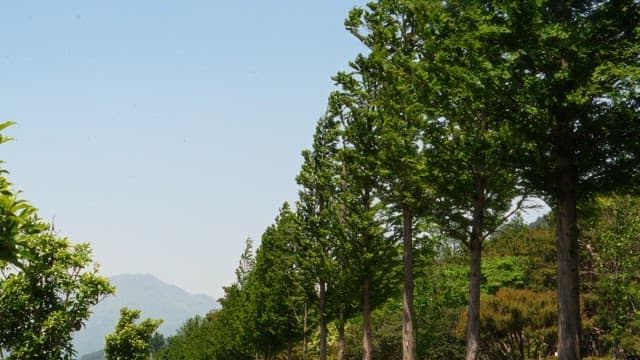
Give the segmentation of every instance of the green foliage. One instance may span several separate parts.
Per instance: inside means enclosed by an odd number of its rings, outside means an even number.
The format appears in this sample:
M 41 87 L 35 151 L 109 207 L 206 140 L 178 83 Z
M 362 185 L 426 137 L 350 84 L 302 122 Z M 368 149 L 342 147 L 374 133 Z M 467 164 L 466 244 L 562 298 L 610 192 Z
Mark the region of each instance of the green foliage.
M 238 286 L 243 287 L 246 283 L 255 263 L 253 247 L 253 241 L 251 238 L 247 238 L 245 244 L 245 249 L 241 255 L 238 267 L 236 270 L 236 282 Z
M 497 290 L 504 287 L 523 288 L 526 283 L 529 266 L 527 258 L 511 256 L 486 257 L 482 264 L 482 272 L 483 276 L 481 284 L 481 294 L 495 294 Z M 438 292 L 448 300 L 445 302 L 454 307 L 468 305 L 468 293 L 469 269 L 467 265 L 455 264 L 442 264 L 431 277 L 438 280 Z
M 32 256 L 21 260 L 21 268 L 17 271 L 5 262 L 0 268 L 0 320 L 0 348 L 11 351 L 10 359 L 71 359 L 75 356 L 71 342 L 73 332 L 80 330 L 90 315 L 90 308 L 106 296 L 114 292 L 107 279 L 98 275 L 98 268 L 91 258 L 91 250 L 88 244 L 71 244 L 68 239 L 59 237 L 51 229 L 43 232 L 21 235 L 20 244 Z M 47 226 L 32 216 L 31 220 L 39 228 Z
M 577 204 L 599 193 L 617 191 L 637 191 L 640 172 L 640 150 L 637 139 L 640 135 L 640 113 L 639 108 L 640 82 L 639 43 L 640 4 L 636 1 L 586 1 L 564 2 L 546 1 L 514 2 L 505 7 L 504 17 L 509 22 L 509 34 L 504 41 L 510 45 L 504 55 L 515 60 L 510 71 L 512 77 L 508 86 L 521 104 L 518 118 L 512 124 L 517 137 L 522 138 L 527 147 L 521 154 L 517 166 L 531 191 L 542 194 L 557 211 L 558 227 L 557 235 L 559 331 L 558 353 L 560 358 L 577 359 L 586 348 L 585 344 L 580 345 L 579 254 Z
M 17 266 L 21 265 L 21 258 L 29 259 L 33 257 L 29 250 L 22 245 L 22 236 L 39 232 L 46 230 L 47 225 L 34 220 L 36 211 L 28 202 L 19 197 L 20 192 L 13 189 L 11 184 L 5 176 L 8 172 L 0 167 L 0 266 L 5 261 Z M 9 121 L 0 124 L 0 132 L 15 123 Z M 13 139 L 13 138 L 5 136 L 0 133 L 0 144 L 4 143 Z M 0 165 L 4 162 L 0 161 Z
M 253 340 L 257 351 L 264 353 L 267 357 L 281 350 L 294 341 L 301 338 L 303 334 L 302 327 L 303 313 L 306 297 L 302 275 L 296 264 L 294 250 L 300 236 L 297 217 L 286 202 L 281 209 L 274 225 L 270 226 L 263 234 L 260 248 L 256 251 L 256 259 L 254 269 L 245 288 L 248 294 L 248 300 L 250 315 L 255 324 Z
M 355 273 L 361 287 L 366 277 L 370 281 L 373 306 L 382 305 L 395 289 L 399 276 L 399 262 L 401 258 L 397 245 L 397 236 L 385 236 L 384 211 L 385 204 L 378 199 L 381 190 L 378 153 L 380 148 L 379 140 L 380 136 L 374 95 L 377 91 L 379 80 L 360 70 L 366 59 L 359 58 L 351 65 L 355 68 L 353 74 L 339 73 L 333 78 L 342 88 L 330 95 L 330 114 L 340 121 L 341 127 L 341 144 L 338 155 L 342 166 L 338 187 L 344 246 L 349 266 Z
M 528 265 L 526 259 L 512 256 L 506 256 L 504 257 L 495 257 L 487 258 L 482 265 L 483 282 L 481 289 L 485 294 L 494 294 L 501 288 L 507 287 L 516 288 L 520 288 L 524 287 L 527 273 Z
M 301 269 L 307 285 L 305 290 L 310 300 L 317 300 L 317 312 L 322 327 L 331 318 L 339 317 L 339 312 L 350 313 L 355 310 L 353 298 L 356 292 L 352 276 L 354 272 L 349 267 L 350 248 L 345 240 L 345 211 L 338 196 L 338 190 L 342 181 L 341 174 L 341 164 L 338 157 L 339 126 L 333 117 L 326 116 L 318 120 L 312 149 L 302 152 L 304 160 L 301 170 L 296 179 L 300 187 L 297 209 L 297 216 L 299 223 L 300 234 L 295 252 L 296 262 Z M 326 344 L 326 339 L 321 339 L 322 346 Z M 314 288 L 318 283 L 318 291 Z
M 140 319 L 141 311 L 134 309 L 129 309 L 125 307 L 120 310 L 120 318 L 115 328 L 114 333 L 108 335 L 105 339 L 105 356 L 107 360 L 147 360 L 151 353 L 150 340 L 153 334 L 161 324 L 163 320 L 155 320 L 148 318 L 138 323 L 135 323 Z
M 255 356 L 256 344 L 260 336 L 256 331 L 257 320 L 256 305 L 252 303 L 251 289 L 256 286 L 254 276 L 255 259 L 253 249 L 253 243 L 251 239 L 247 239 L 245 249 L 241 255 L 238 267 L 236 271 L 236 282 L 223 288 L 224 292 L 224 297 L 218 300 L 223 308 L 211 312 L 204 318 L 196 316 L 185 323 L 175 336 L 169 338 L 167 347 L 159 353 L 162 359 L 250 359 Z
M 602 335 L 602 350 L 618 357 L 640 357 L 640 309 L 640 234 L 640 198 L 627 196 L 596 197 L 593 207 L 593 212 L 583 231 L 584 241 L 586 273 L 591 275 L 585 284 L 599 300 L 594 311 L 596 318 L 595 326 Z
M 481 298 L 481 328 L 483 347 L 488 358 L 495 359 L 537 359 L 546 357 L 550 354 L 557 335 L 557 320 L 556 297 L 555 292 L 551 291 L 539 293 L 524 289 L 515 289 L 506 287 L 499 290 L 493 295 L 486 295 Z
M 559 183 L 557 158 L 566 155 L 577 174 L 570 187 L 580 196 L 624 188 L 629 185 L 637 185 L 639 163 L 637 140 L 640 130 L 638 99 L 640 75 L 638 38 L 640 34 L 637 29 L 640 17 L 640 5 L 636 1 L 610 2 L 595 2 L 583 1 L 551 6 L 552 2 L 543 1 L 524 4 L 511 4 L 505 15 L 509 16 L 511 29 L 507 40 L 512 48 L 509 52 L 514 61 L 512 88 L 513 96 L 521 99 L 523 110 L 515 127 L 531 141 L 529 150 L 521 154 L 526 177 L 534 188 L 555 199 Z
M 177 332 L 176 334 L 168 338 L 164 347 L 160 349 L 155 358 L 165 360 L 202 360 L 219 358 L 221 359 L 226 357 L 214 357 L 216 349 L 216 343 L 214 323 L 215 315 L 204 317 L 197 316 L 186 321 Z
M 155 332 L 149 340 L 149 344 L 152 356 L 152 357 L 156 357 L 159 351 L 166 347 L 167 343 L 167 339 L 161 333 Z
M 543 219 L 527 226 L 521 218 L 517 217 L 499 229 L 497 233 L 486 241 L 484 251 L 487 258 L 504 257 L 517 257 L 526 271 L 524 281 L 527 288 L 534 291 L 542 291 L 554 289 L 556 285 L 556 256 L 554 228 Z M 552 217 L 551 213 L 545 217 Z
M 454 330 L 458 324 L 460 312 L 468 305 L 468 266 L 454 263 L 457 259 L 450 258 L 446 260 L 439 259 L 431 263 L 423 263 L 417 268 L 415 305 L 416 311 L 418 340 L 417 345 L 418 359 L 442 359 L 447 358 L 456 359 L 464 357 L 465 342 L 454 335 Z
M 253 273 L 256 261 L 253 249 L 253 243 L 252 239 L 246 239 L 245 249 L 241 255 L 238 267 L 236 271 L 236 282 L 229 286 L 223 287 L 225 293 L 224 297 L 218 300 L 223 309 L 209 313 L 205 321 L 197 318 L 192 321 L 186 323 L 184 328 L 185 334 L 175 337 L 173 348 L 184 346 L 190 349 L 189 351 L 193 356 L 206 357 L 214 354 L 216 358 L 232 358 L 237 359 L 250 358 L 254 349 L 246 345 L 255 343 L 257 336 L 255 332 L 256 320 L 255 306 L 251 303 L 250 290 L 253 280 Z M 210 335 L 215 346 L 208 345 L 203 340 L 197 347 L 189 345 L 195 340 L 206 336 Z
M 251 272 L 246 284 L 242 286 L 235 284 L 223 288 L 225 295 L 222 299 L 218 299 L 223 309 L 209 313 L 207 318 L 211 323 L 202 323 L 200 330 L 192 330 L 196 335 L 201 331 L 211 331 L 212 335 L 214 358 L 223 359 L 227 358 L 240 359 L 249 359 L 255 351 L 255 343 L 259 335 L 255 332 L 256 322 L 256 307 L 251 303 L 250 292 L 252 277 Z M 191 352 L 195 354 L 208 354 L 210 350 L 208 346 L 204 346 Z M 175 339 L 179 343 L 183 340 Z

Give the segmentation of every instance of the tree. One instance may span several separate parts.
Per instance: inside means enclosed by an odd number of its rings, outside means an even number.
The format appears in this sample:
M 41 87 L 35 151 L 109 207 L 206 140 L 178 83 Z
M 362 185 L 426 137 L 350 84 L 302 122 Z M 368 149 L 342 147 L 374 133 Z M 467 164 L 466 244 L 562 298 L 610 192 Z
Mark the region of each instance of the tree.
M 13 189 L 12 185 L 4 175 L 8 173 L 5 169 L 0 168 L 0 262 L 8 262 L 19 267 L 21 265 L 20 258 L 31 258 L 32 256 L 21 242 L 22 235 L 39 232 L 44 230 L 42 224 L 32 221 L 36 211 L 29 203 L 18 196 L 20 192 Z M 9 121 L 0 123 L 0 144 L 7 142 L 13 139 L 13 138 L 2 135 L 1 132 L 15 123 Z M 0 165 L 4 162 L 0 161 Z
M 481 246 L 483 240 L 507 218 L 511 201 L 517 193 L 518 178 L 506 161 L 511 154 L 517 153 L 516 144 L 504 118 L 510 115 L 513 102 L 502 96 L 508 77 L 508 61 L 500 56 L 501 27 L 486 20 L 494 9 L 473 3 L 463 4 L 433 1 L 426 2 L 387 0 L 369 4 L 369 11 L 354 9 L 349 18 L 347 27 L 372 50 L 363 69 L 380 81 L 380 88 L 376 93 L 377 102 L 379 142 L 379 167 L 387 198 L 399 207 L 403 217 L 404 246 L 409 249 L 412 219 L 428 211 L 444 230 L 471 248 L 470 309 L 468 327 L 468 359 L 477 359 L 479 352 L 479 314 Z M 425 209 L 426 198 L 438 205 Z M 411 255 L 405 252 L 404 257 L 406 266 Z M 358 31 L 363 25 L 369 32 Z
M 156 357 L 156 356 L 161 350 L 165 348 L 167 344 L 167 340 L 162 333 L 155 332 L 152 336 L 149 341 L 150 348 L 152 357 Z
M 423 152 L 425 145 L 424 141 L 425 123 L 424 110 L 418 100 L 418 92 L 410 80 L 412 67 L 416 56 L 416 43 L 413 38 L 415 29 L 413 21 L 404 7 L 412 5 L 408 2 L 382 0 L 368 5 L 368 10 L 357 8 L 351 11 L 345 23 L 348 30 L 371 50 L 368 56 L 359 56 L 357 60 L 357 71 L 377 80 L 379 87 L 371 97 L 372 102 L 375 107 L 375 126 L 378 137 L 377 170 L 380 176 L 379 189 L 379 196 L 401 219 L 401 229 L 403 250 L 403 359 L 410 360 L 415 359 L 415 326 L 413 306 L 413 229 L 415 217 L 424 215 L 430 192 Z
M 11 352 L 10 359 L 72 359 L 75 355 L 72 345 L 72 333 L 81 329 L 89 317 L 91 307 L 108 295 L 114 292 L 107 279 L 98 275 L 98 266 L 93 262 L 89 245 L 85 243 L 73 245 L 68 239 L 59 237 L 50 227 L 47 231 L 31 234 L 21 234 L 18 239 L 20 245 L 32 255 L 21 260 L 21 268 L 17 269 L 6 263 L 0 263 L 0 323 L 0 348 Z M 34 216 L 29 219 L 37 227 L 42 228 L 47 226 Z
M 245 285 L 248 278 L 253 268 L 255 262 L 253 248 L 253 241 L 251 238 L 247 238 L 245 242 L 245 249 L 241 255 L 238 266 L 236 270 L 236 282 L 241 288 Z
M 238 358 L 227 355 L 217 354 L 216 334 L 214 324 L 215 316 L 210 317 L 206 317 L 196 316 L 187 320 L 177 331 L 176 334 L 167 339 L 165 347 L 161 349 L 156 358 L 167 360 L 204 360 L 211 359 Z
M 449 2 L 433 1 L 407 6 L 405 17 L 415 18 L 414 36 L 421 45 L 418 49 L 419 59 L 415 67 L 409 69 L 416 74 L 409 77 L 423 93 L 420 99 L 430 123 L 425 132 L 426 160 L 432 186 L 435 190 L 439 205 L 431 210 L 435 212 L 433 219 L 449 236 L 462 242 L 470 251 L 469 317 L 467 323 L 467 360 L 479 359 L 480 349 L 480 298 L 482 242 L 526 203 L 526 197 L 522 197 L 515 209 L 510 209 L 512 200 L 522 192 L 522 182 L 512 167 L 512 157 L 520 152 L 521 145 L 515 138 L 508 119 L 515 117 L 515 102 L 511 100 L 506 85 L 509 81 L 510 58 L 502 56 L 506 47 L 502 40 L 505 29 L 504 21 L 495 14 L 500 12 L 493 5 L 476 2 Z
M 250 293 L 254 279 L 253 271 L 255 264 L 252 239 L 247 239 L 236 272 L 236 281 L 230 285 L 223 287 L 224 297 L 217 300 L 222 305 L 222 309 L 208 313 L 206 320 L 196 318 L 184 324 L 184 334 L 179 334 L 170 342 L 171 353 L 173 357 L 182 352 L 185 347 L 190 350 L 187 352 L 196 358 L 216 358 L 251 359 L 258 350 L 247 345 L 257 342 L 258 335 L 255 330 L 257 325 L 256 304 L 252 300 Z M 201 339 L 211 337 L 206 341 Z
M 340 72 L 333 78 L 341 88 L 330 95 L 330 114 L 340 121 L 342 143 L 339 148 L 339 156 L 342 166 L 338 182 L 342 236 L 345 242 L 346 257 L 350 263 L 349 267 L 355 273 L 360 285 L 360 300 L 362 311 L 362 334 L 363 360 L 373 359 L 373 343 L 372 312 L 375 307 L 384 303 L 395 289 L 399 255 L 394 239 L 383 235 L 384 230 L 380 215 L 383 205 L 376 196 L 379 180 L 377 168 L 378 138 L 377 128 L 375 124 L 376 108 L 372 101 L 375 97 L 378 81 L 358 69 L 362 62 L 360 58 L 351 64 L 354 73 Z
M 274 224 L 268 227 L 263 234 L 261 244 L 256 253 L 255 265 L 245 289 L 248 293 L 248 302 L 255 320 L 255 336 L 254 343 L 267 360 L 274 359 L 279 350 L 287 349 L 289 358 L 291 358 L 293 342 L 302 337 L 302 313 L 304 308 L 306 293 L 303 287 L 303 278 L 294 255 L 294 250 L 299 241 L 299 223 L 295 213 L 290 208 L 289 204 L 285 202 L 280 210 Z
M 301 170 L 295 179 L 300 187 L 297 205 L 297 211 L 300 224 L 300 241 L 296 250 L 297 261 L 308 280 L 318 287 L 318 311 L 320 330 L 320 360 L 326 360 L 327 354 L 327 323 L 329 319 L 329 302 L 334 301 L 328 294 L 329 288 L 347 282 L 331 281 L 344 274 L 342 265 L 336 256 L 339 251 L 337 224 L 336 179 L 339 173 L 339 164 L 337 160 L 337 145 L 338 139 L 337 124 L 331 117 L 325 116 L 318 121 L 314 138 L 312 149 L 303 151 L 302 155 L 304 159 Z
M 548 203 L 555 207 L 557 219 L 557 282 L 559 318 L 558 355 L 561 360 L 580 358 L 580 328 L 578 218 L 577 205 L 595 194 L 620 190 L 637 189 L 640 169 L 640 144 L 637 140 L 640 135 L 640 89 L 639 42 L 640 2 L 629 1 L 578 1 L 568 2 L 546 1 L 506 2 L 501 16 L 509 24 L 508 49 L 502 56 L 513 59 L 512 78 L 509 84 L 513 97 L 521 103 L 519 117 L 512 124 L 529 146 L 528 151 L 522 153 L 519 167 L 528 181 L 530 189 L 545 196 Z
M 135 323 L 140 319 L 141 311 L 134 309 L 129 309 L 125 307 L 120 310 L 120 318 L 115 328 L 114 333 L 108 335 L 105 339 L 105 358 L 108 360 L 147 360 L 151 352 L 150 340 L 152 335 L 163 322 L 161 319 L 155 320 L 148 318 L 138 323 Z

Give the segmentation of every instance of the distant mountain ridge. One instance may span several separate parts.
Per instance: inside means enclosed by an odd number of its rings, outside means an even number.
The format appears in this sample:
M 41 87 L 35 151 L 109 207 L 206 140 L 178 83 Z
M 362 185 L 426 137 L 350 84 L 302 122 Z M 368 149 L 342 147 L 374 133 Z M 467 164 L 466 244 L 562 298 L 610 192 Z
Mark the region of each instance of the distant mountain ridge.
M 93 308 L 93 313 L 84 329 L 74 335 L 74 347 L 78 355 L 81 355 L 103 349 L 105 336 L 113 331 L 119 317 L 119 312 L 122 307 L 128 307 L 142 310 L 142 318 L 160 318 L 165 320 L 158 331 L 166 336 L 173 335 L 176 331 L 187 319 L 197 315 L 203 315 L 218 307 L 218 303 L 210 296 L 199 294 L 192 294 L 174 285 L 167 284 L 156 277 L 148 274 L 125 274 L 111 277 L 110 281 L 116 288 L 116 295 L 106 299 Z

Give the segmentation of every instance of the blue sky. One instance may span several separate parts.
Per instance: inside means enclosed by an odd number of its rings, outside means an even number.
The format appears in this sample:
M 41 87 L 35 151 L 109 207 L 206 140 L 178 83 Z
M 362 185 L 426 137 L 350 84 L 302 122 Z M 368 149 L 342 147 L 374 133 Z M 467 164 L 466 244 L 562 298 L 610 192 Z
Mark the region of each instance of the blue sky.
M 57 229 L 75 242 L 90 242 L 105 275 L 124 273 L 150 273 L 190 291 L 220 297 L 222 285 L 230 284 L 247 236 L 258 240 L 263 230 L 272 222 L 282 201 L 295 201 L 298 191 L 294 179 L 301 163 L 300 151 L 310 146 L 315 123 L 325 110 L 328 93 L 333 89 L 332 74 L 347 68 L 347 63 L 363 48 L 342 27 L 348 10 L 364 1 L 331 0 L 319 1 L 84 1 L 5 1 L 0 4 L 0 121 L 13 120 L 19 124 L 5 131 L 17 140 L 1 146 L 0 154 L 11 180 L 46 220 L 54 220 Z

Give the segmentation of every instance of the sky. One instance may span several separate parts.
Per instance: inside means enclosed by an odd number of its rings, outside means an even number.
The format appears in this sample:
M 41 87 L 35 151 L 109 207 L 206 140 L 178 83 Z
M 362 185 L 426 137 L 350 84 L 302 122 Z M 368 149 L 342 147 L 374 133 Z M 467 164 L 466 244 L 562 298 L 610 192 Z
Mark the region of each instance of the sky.
M 143 0 L 85 1 L 26 1 L 0 1 L 0 122 L 11 120 L 18 124 L 3 132 L 17 139 L 0 147 L 0 157 L 11 181 L 38 210 L 41 217 L 54 222 L 56 230 L 76 243 L 89 242 L 105 276 L 127 273 L 149 273 L 192 292 L 221 297 L 222 286 L 230 284 L 247 236 L 257 240 L 273 221 L 283 201 L 295 202 L 298 193 L 294 179 L 301 165 L 301 150 L 310 147 L 316 120 L 324 113 L 329 93 L 334 89 L 331 77 L 364 49 L 342 26 L 349 9 L 365 1 L 334 0 L 312 1 L 173 1 Z
M 348 62 L 365 49 L 342 26 L 348 11 L 366 1 L 344 0 L 302 1 L 298 0 L 198 1 L 189 0 L 35 1 L 0 1 L 0 122 L 12 120 L 18 123 L 4 132 L 17 139 L 0 147 L 0 157 L 11 181 L 38 210 L 41 217 L 54 223 L 57 232 L 76 243 L 90 242 L 102 274 L 148 273 L 193 293 L 222 297 L 222 287 L 234 281 L 236 267 L 248 236 L 258 245 L 262 233 L 274 220 L 283 202 L 297 200 L 295 177 L 302 163 L 301 150 L 310 147 L 316 121 L 325 111 L 329 93 L 335 89 L 331 76 L 348 68 Z

